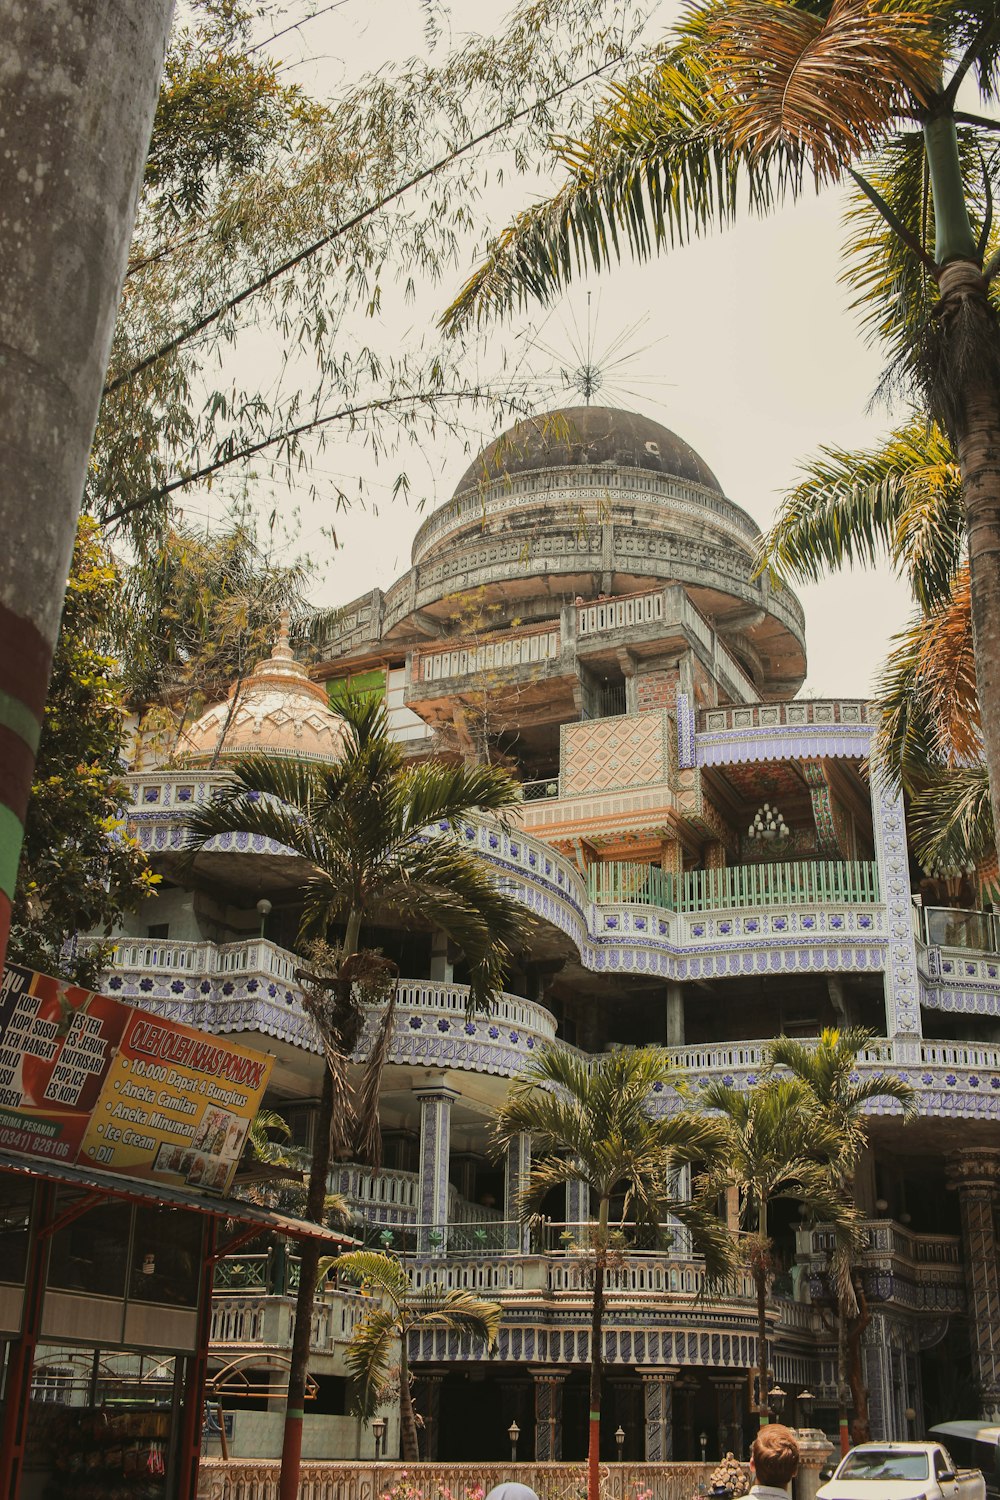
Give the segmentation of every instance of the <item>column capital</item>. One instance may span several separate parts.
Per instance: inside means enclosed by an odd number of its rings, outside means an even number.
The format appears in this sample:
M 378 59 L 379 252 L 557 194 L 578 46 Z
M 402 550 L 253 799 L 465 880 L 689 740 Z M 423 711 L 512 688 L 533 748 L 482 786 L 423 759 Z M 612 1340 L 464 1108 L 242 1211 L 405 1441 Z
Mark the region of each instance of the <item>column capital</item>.
M 527 1373 L 535 1380 L 543 1380 L 547 1379 L 560 1381 L 565 1379 L 572 1373 L 570 1367 L 562 1367 L 544 1366 L 542 1367 L 528 1367 Z
M 420 1101 L 427 1100 L 431 1101 L 438 1100 L 453 1101 L 460 1097 L 460 1091 L 443 1081 L 432 1081 L 425 1085 L 416 1087 L 413 1091 L 415 1097 Z
M 680 1367 L 670 1366 L 635 1366 L 635 1372 L 643 1381 L 656 1379 L 672 1381 L 680 1374 Z
M 947 1187 L 962 1193 L 973 1193 L 978 1196 L 984 1193 L 995 1194 L 1000 1188 L 1000 1151 L 989 1148 L 969 1148 L 950 1154 L 947 1160 Z

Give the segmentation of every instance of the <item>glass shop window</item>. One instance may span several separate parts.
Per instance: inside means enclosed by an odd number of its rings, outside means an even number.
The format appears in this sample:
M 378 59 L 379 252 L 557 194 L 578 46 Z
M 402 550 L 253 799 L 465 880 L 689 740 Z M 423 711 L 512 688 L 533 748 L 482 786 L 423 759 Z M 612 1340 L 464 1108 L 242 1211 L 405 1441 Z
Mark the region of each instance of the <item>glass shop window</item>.
M 192 1308 L 197 1306 L 201 1263 L 203 1224 L 203 1215 L 164 1206 L 140 1205 L 136 1209 L 130 1289 L 131 1300 Z
M 89 1209 L 52 1236 L 48 1283 L 51 1289 L 111 1297 L 123 1297 L 125 1290 L 132 1212 L 129 1203 L 108 1202 Z M 66 1193 L 57 1196 L 57 1217 L 79 1199 L 79 1194 Z
M 33 1197 L 33 1185 L 4 1175 L 0 1180 L 0 1282 L 23 1284 L 26 1270 L 29 1222 Z

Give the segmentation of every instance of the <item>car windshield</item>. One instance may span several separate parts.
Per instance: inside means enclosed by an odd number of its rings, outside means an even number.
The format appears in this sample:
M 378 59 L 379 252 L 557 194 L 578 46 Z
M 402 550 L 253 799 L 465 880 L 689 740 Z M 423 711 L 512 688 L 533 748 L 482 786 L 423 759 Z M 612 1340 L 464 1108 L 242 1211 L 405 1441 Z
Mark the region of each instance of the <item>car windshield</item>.
M 871 1449 L 848 1454 L 838 1475 L 840 1479 L 886 1481 L 905 1480 L 924 1480 L 929 1477 L 928 1457 L 925 1453 L 901 1452 Z

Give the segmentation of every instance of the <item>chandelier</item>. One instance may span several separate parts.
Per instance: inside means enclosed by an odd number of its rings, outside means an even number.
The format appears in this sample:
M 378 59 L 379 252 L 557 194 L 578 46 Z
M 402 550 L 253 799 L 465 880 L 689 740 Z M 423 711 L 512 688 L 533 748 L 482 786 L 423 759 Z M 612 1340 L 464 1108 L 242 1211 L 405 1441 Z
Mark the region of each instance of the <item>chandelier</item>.
M 782 815 L 776 806 L 765 801 L 748 826 L 748 834 L 750 838 L 772 842 L 786 838 L 789 833 L 789 829 Z

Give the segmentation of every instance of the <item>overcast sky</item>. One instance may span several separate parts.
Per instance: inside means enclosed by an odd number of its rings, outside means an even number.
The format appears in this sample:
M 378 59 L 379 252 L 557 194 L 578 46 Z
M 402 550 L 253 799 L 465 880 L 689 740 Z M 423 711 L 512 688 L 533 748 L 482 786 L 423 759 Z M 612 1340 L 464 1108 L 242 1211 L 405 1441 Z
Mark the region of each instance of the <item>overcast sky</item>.
M 787 210 L 767 223 L 747 223 L 645 266 L 630 265 L 576 287 L 556 308 L 519 318 L 490 336 L 514 352 L 532 332 L 572 363 L 573 328 L 587 323 L 586 289 L 592 290 L 598 352 L 634 324 L 640 325 L 627 344 L 640 353 L 621 367 L 606 401 L 642 411 L 676 431 L 706 459 L 728 495 L 766 528 L 783 488 L 795 479 L 798 464 L 822 444 L 869 445 L 890 423 L 890 413 L 867 410 L 880 367 L 878 355 L 864 346 L 845 289 L 839 285 L 842 197 L 828 193 Z M 318 458 L 318 475 L 349 487 L 359 473 L 385 502 L 374 511 L 356 509 L 336 519 L 337 550 L 324 539 L 321 512 L 304 507 L 299 544 L 320 562 L 313 598 L 325 605 L 344 603 L 375 586 L 386 588 L 409 564 L 409 544 L 428 507 L 446 501 L 469 460 L 461 439 L 443 438 L 420 456 L 405 459 L 414 486 L 411 501 L 391 501 L 388 488 L 401 466 L 397 459 L 377 468 L 362 442 L 333 444 Z M 796 589 L 805 606 L 809 671 L 806 690 L 820 696 L 859 696 L 867 693 L 892 633 L 902 627 L 910 607 L 907 592 L 886 568 Z M 342 4 L 277 44 L 292 76 L 316 92 L 335 94 L 344 82 L 373 67 L 426 49 L 420 0 L 342 0 Z M 483 1 L 455 0 L 439 9 L 450 13 L 455 42 L 471 25 L 489 25 L 501 10 Z M 497 228 L 511 201 L 528 201 L 534 185 L 509 187 L 497 209 Z M 417 318 L 440 310 L 447 298 L 440 289 L 418 303 Z M 528 362 L 539 380 L 553 368 L 553 361 L 537 349 Z M 566 405 L 571 399 L 554 384 L 542 405 Z M 656 13 L 665 20 L 677 7 L 665 2 Z M 480 432 L 484 442 L 497 434 L 489 426 Z

